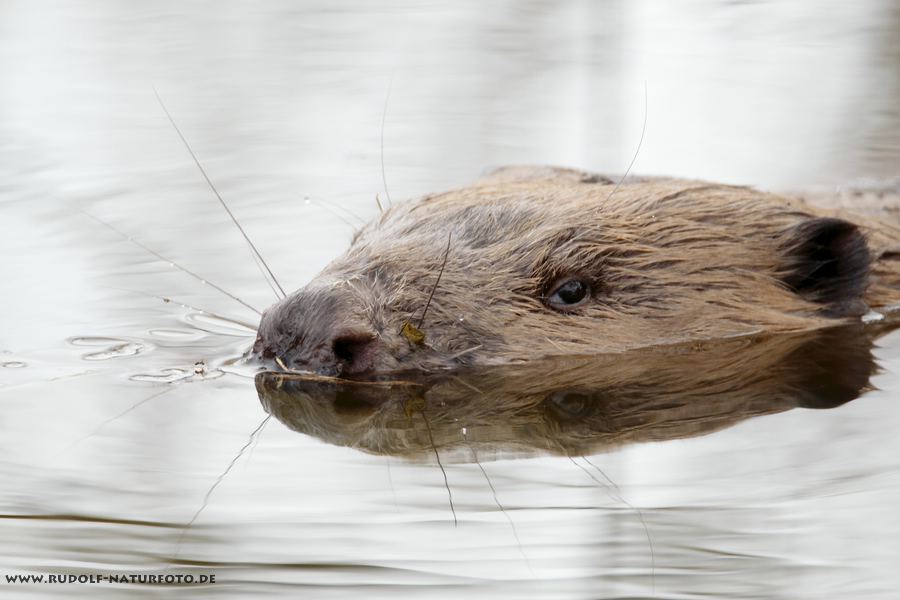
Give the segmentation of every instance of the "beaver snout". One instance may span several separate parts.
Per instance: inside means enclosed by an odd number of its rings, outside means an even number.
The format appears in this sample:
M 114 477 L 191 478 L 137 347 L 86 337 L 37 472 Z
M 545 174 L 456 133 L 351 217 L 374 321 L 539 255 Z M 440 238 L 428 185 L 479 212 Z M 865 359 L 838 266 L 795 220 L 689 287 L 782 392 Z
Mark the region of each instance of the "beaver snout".
M 356 376 L 374 372 L 379 354 L 379 336 L 373 329 L 365 325 L 353 323 L 353 319 L 346 307 L 339 307 L 333 302 L 327 302 L 328 310 L 323 311 L 321 299 L 295 295 L 272 307 L 263 315 L 253 349 L 253 355 L 270 366 L 331 376 Z

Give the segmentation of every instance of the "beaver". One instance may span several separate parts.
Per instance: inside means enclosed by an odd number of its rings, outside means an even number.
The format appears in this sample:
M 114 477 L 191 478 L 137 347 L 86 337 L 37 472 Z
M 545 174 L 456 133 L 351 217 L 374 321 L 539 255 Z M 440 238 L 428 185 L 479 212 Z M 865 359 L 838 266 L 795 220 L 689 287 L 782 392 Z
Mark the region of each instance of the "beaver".
M 746 187 L 672 178 L 615 178 L 568 169 L 514 167 L 499 170 L 470 186 L 391 206 L 355 234 L 348 250 L 306 285 L 270 307 L 262 316 L 252 354 L 269 367 L 340 377 L 362 377 L 402 371 L 430 371 L 476 365 L 496 365 L 532 361 L 542 357 L 621 353 L 634 349 L 755 334 L 811 331 L 862 317 L 871 311 L 891 311 L 900 301 L 900 230 L 883 218 L 860 215 Z

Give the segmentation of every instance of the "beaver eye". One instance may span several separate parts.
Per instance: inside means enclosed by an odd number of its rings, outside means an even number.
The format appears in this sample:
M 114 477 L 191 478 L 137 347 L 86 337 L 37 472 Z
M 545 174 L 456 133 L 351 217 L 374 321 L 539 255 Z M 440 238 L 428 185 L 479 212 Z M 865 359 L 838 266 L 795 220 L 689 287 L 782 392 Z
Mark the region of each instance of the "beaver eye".
M 582 305 L 590 298 L 590 286 L 586 280 L 579 278 L 566 278 L 561 280 L 552 287 L 550 292 L 546 296 L 546 303 L 552 308 L 559 310 L 568 310 Z

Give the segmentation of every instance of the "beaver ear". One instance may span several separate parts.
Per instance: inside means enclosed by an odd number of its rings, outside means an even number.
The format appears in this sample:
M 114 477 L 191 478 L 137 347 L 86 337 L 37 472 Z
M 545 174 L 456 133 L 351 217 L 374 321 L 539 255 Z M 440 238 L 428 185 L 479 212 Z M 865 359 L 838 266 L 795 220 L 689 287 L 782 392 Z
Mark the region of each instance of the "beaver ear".
M 806 300 L 824 305 L 825 314 L 832 317 L 855 316 L 863 314 L 866 308 L 863 298 L 867 285 L 872 258 L 864 235 L 855 224 L 841 219 L 824 217 L 810 219 L 790 229 L 782 249 L 781 280 Z

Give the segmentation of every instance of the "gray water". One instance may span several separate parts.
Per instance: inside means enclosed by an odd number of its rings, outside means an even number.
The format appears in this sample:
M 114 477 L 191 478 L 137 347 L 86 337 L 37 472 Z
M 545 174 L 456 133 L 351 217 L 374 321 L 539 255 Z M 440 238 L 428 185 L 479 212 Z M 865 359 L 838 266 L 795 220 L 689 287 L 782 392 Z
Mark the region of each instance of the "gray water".
M 396 201 L 467 183 L 491 167 L 515 163 L 558 164 L 616 174 L 626 170 L 648 120 L 634 172 L 702 178 L 779 190 L 875 182 L 900 174 L 900 8 L 890 0 L 847 2 L 413 2 L 43 2 L 0 0 L 0 369 L 0 574 L 215 573 L 215 585 L 0 584 L 3 598 L 36 597 L 583 598 L 897 598 L 900 540 L 899 336 L 883 336 L 874 352 L 882 368 L 861 398 L 831 410 L 790 410 L 747 420 L 702 437 L 632 444 L 588 458 L 498 455 L 444 463 L 456 524 L 442 472 L 428 454 L 411 458 L 370 454 L 293 431 L 278 420 L 266 420 L 249 368 L 236 361 L 252 341 L 255 313 L 136 246 L 138 241 L 261 309 L 274 299 L 238 233 L 204 182 L 155 99 L 157 89 L 217 186 L 286 288 L 297 289 L 348 244 L 354 223 L 377 214 L 375 195 Z M 113 224 L 133 242 L 91 218 Z

